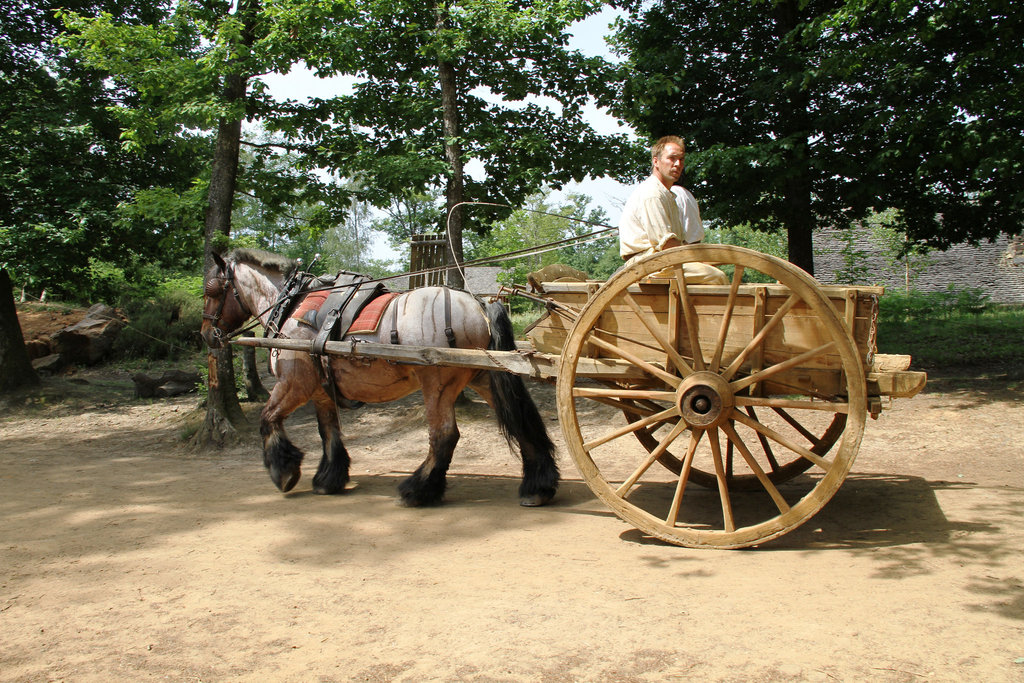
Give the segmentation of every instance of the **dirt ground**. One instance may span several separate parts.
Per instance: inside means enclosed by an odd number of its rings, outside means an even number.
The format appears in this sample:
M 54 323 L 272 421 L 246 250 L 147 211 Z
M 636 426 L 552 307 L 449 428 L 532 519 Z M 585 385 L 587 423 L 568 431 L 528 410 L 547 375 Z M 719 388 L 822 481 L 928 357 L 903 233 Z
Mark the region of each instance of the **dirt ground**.
M 134 400 L 127 376 L 85 371 L 47 381 L 43 392 L 0 404 L 0 550 L 2 554 L 0 680 L 5 681 L 647 681 L 680 680 L 747 681 L 1024 681 L 1024 385 L 1007 379 L 933 382 L 922 396 L 897 402 L 868 425 L 855 469 L 834 499 L 806 525 L 758 549 L 738 551 L 691 550 L 655 542 L 622 522 L 593 497 L 562 450 L 564 482 L 553 506 L 527 510 L 516 505 L 517 467 L 482 403 L 459 408 L 462 434 L 444 507 L 412 510 L 396 506 L 395 486 L 422 458 L 424 435 L 417 398 L 346 413 L 345 431 L 358 487 L 343 496 L 323 497 L 310 493 L 311 464 L 293 493 L 279 494 L 264 471 L 254 438 L 225 451 L 189 452 L 181 438 L 197 403 L 195 395 L 162 401 Z M 289 421 L 291 435 L 313 458 L 319 446 L 314 419 L 304 411 Z M 530 385 L 560 444 L 552 387 Z

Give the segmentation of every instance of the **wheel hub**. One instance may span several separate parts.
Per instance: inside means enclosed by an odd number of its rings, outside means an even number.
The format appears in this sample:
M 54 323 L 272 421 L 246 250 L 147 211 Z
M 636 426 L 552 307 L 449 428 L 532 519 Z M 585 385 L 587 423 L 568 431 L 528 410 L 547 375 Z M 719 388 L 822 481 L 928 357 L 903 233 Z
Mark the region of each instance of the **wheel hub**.
M 677 404 L 682 418 L 688 426 L 694 429 L 709 429 L 719 426 L 727 420 L 735 403 L 733 393 L 727 382 L 716 373 L 701 371 L 691 375 L 682 382 L 677 391 Z

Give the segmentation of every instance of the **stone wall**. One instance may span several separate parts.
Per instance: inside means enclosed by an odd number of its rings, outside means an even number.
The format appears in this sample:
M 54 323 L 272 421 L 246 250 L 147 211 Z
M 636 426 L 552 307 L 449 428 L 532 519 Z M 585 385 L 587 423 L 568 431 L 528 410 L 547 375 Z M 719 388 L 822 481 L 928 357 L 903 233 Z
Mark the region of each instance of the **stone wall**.
M 923 268 L 918 272 L 910 274 L 910 288 L 924 292 L 946 290 L 951 283 L 959 288 L 980 288 L 988 295 L 991 301 L 1001 303 L 1024 304 L 1024 241 L 1021 237 L 1010 238 L 1003 234 L 993 243 L 984 242 L 977 246 L 957 245 L 944 252 L 933 252 L 923 257 L 917 257 Z M 906 269 L 902 264 L 894 265 L 889 262 L 884 245 L 874 236 L 869 228 L 854 230 L 856 249 L 865 252 L 859 261 L 868 268 L 868 275 L 861 284 L 881 284 L 892 290 L 905 290 L 907 283 Z M 813 239 L 815 259 L 815 277 L 824 284 L 836 284 L 835 273 L 846 268 L 842 254 L 845 244 L 842 233 L 835 230 L 823 229 L 816 232 Z
M 481 266 L 473 266 L 465 268 L 466 289 L 471 292 L 480 296 L 494 295 L 498 291 L 497 276 L 501 271 L 501 267 Z M 399 277 L 388 279 L 385 284 L 394 291 L 402 291 L 409 288 L 409 278 L 407 274 Z

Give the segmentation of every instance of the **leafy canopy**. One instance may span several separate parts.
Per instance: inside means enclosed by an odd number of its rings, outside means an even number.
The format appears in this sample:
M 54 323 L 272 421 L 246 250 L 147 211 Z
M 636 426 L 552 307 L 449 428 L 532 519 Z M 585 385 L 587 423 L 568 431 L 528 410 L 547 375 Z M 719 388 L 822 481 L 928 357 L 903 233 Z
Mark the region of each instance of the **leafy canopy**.
M 771 2 L 720 2 L 716 0 L 679 0 L 653 3 L 625 0 L 628 17 L 617 25 L 616 49 L 627 58 L 621 70 L 621 93 L 607 104 L 639 130 L 650 135 L 681 134 L 690 142 L 687 159 L 689 177 L 707 217 L 770 231 L 789 230 L 790 256 L 810 257 L 810 232 L 819 225 L 844 228 L 872 213 L 895 208 L 909 240 L 937 247 L 1020 232 L 1024 215 L 1024 89 L 1019 75 L 1024 67 L 1024 15 L 1007 0 L 980 2 L 973 0 L 775 0 Z

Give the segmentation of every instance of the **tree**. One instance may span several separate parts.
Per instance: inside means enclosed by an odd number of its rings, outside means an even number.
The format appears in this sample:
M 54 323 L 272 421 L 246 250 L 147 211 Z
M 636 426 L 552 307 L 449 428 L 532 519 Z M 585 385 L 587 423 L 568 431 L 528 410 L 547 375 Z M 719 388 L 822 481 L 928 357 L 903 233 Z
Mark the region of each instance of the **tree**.
M 688 0 L 650 4 L 626 0 L 630 18 L 618 25 L 616 48 L 628 58 L 622 69 L 622 90 L 612 109 L 650 137 L 682 133 L 690 142 L 687 159 L 692 184 L 700 188 L 703 215 L 764 230 L 786 230 L 791 261 L 813 273 L 811 232 L 821 224 L 844 229 L 873 212 L 898 208 L 908 239 L 938 247 L 1020 232 L 1024 215 L 1024 151 L 1018 143 L 1024 131 L 1024 92 L 1018 74 L 1024 66 L 1019 40 L 1024 18 L 1008 1 L 982 3 L 974 1 L 777 0 L 765 3 Z
M 445 187 L 445 212 L 437 229 L 450 235 L 451 251 L 461 260 L 463 227 L 482 232 L 486 224 L 457 205 L 462 201 L 489 201 L 516 207 L 545 184 L 557 188 L 567 181 L 626 171 L 632 151 L 625 137 L 598 136 L 583 119 L 582 110 L 591 94 L 607 88 L 609 64 L 568 49 L 568 26 L 601 6 L 589 0 L 543 0 L 527 4 L 497 3 L 487 0 L 436 1 L 429 3 L 371 0 L 358 3 L 327 3 L 317 6 L 328 26 L 306 46 L 306 62 L 321 75 L 347 75 L 355 78 L 354 92 L 328 99 L 316 99 L 305 109 L 296 104 L 296 116 L 280 122 L 315 146 L 319 165 L 363 181 L 368 201 L 385 208 L 392 199 Z M 285 28 L 308 35 L 309 14 L 296 15 Z M 465 171 L 471 162 L 483 169 L 482 179 Z
M 383 215 L 373 220 L 370 227 L 374 230 L 383 233 L 387 238 L 390 246 L 399 252 L 404 263 L 409 263 L 410 243 L 414 235 L 437 232 L 439 226 L 443 225 L 445 215 L 439 202 L 439 194 L 433 191 L 413 192 L 392 198 L 389 204 L 382 209 Z
M 81 0 L 28 2 L 21 0 L 0 0 L 0 134 L 5 142 L 0 161 L 0 263 L 18 283 L 80 300 L 103 295 L 92 273 L 98 263 L 125 270 L 132 281 L 141 279 L 140 263 L 158 262 L 170 267 L 181 264 L 182 252 L 167 248 L 167 225 L 139 216 L 124 221 L 119 209 L 139 192 L 159 185 L 185 191 L 197 171 L 194 139 L 186 138 L 175 144 L 155 145 L 144 154 L 129 153 L 121 146 L 120 127 L 109 109 L 118 103 L 129 104 L 133 94 L 112 84 L 104 70 L 93 68 L 68 54 L 55 40 L 63 28 L 57 7 L 95 14 L 106 5 L 126 25 L 155 20 L 167 15 L 165 4 L 130 1 L 111 3 Z
M 523 208 L 515 210 L 506 218 L 493 224 L 487 235 L 471 239 L 469 253 L 473 259 L 504 255 L 587 235 L 597 230 L 607 220 L 603 209 L 587 210 L 591 198 L 583 194 L 571 193 L 562 203 L 553 203 L 549 195 L 538 194 L 528 198 Z M 596 279 L 605 279 L 622 264 L 614 234 L 609 234 L 607 238 L 595 241 L 574 243 L 556 249 L 526 255 L 502 262 L 503 273 L 500 278 L 504 284 L 525 284 L 529 273 L 554 263 L 561 263 L 582 271 Z
M 7 270 L 0 267 L 0 392 L 38 384 L 39 380 L 28 356 L 19 322 L 12 292 L 12 286 Z
M 253 54 L 261 0 L 240 0 L 233 13 L 226 3 L 203 4 L 180 3 L 164 21 L 148 25 L 132 26 L 105 14 L 91 19 L 74 13 L 67 16 L 67 25 L 74 33 L 64 39 L 88 64 L 111 73 L 114 81 L 137 96 L 130 106 L 122 106 L 117 110 L 128 149 L 139 151 L 189 134 L 188 127 L 214 131 L 203 222 L 205 273 L 213 266 L 212 252 L 223 249 L 228 243 L 238 175 L 242 120 L 250 110 L 248 87 L 261 62 Z M 208 352 L 208 387 L 206 420 L 194 439 L 197 445 L 222 444 L 234 439 L 245 421 L 236 392 L 231 347 Z

